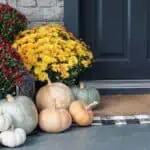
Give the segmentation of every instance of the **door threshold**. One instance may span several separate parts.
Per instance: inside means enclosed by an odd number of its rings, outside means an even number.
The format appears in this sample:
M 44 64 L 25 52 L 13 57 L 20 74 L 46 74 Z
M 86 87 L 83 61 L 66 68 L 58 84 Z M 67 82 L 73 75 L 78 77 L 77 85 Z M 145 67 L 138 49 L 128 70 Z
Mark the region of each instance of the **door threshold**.
M 119 88 L 123 89 L 127 89 L 132 88 L 130 89 L 137 88 L 150 88 L 150 80 L 95 80 L 91 81 L 85 81 L 85 83 L 86 85 L 92 87 L 90 86 L 100 89 L 121 89 Z
M 150 93 L 150 80 L 144 79 L 142 80 L 98 80 L 88 81 L 84 81 L 86 86 L 91 87 L 93 87 L 99 89 L 101 93 L 105 95 L 105 94 L 109 95 L 110 94 L 143 94 Z

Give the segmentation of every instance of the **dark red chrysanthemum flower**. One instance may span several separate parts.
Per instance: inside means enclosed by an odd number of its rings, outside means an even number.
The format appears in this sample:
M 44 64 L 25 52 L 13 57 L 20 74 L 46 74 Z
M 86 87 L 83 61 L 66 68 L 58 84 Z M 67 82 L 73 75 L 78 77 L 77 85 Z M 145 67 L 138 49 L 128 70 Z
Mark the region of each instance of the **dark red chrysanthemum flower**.
M 16 85 L 20 86 L 23 82 L 23 77 L 26 73 L 23 67 L 23 65 L 21 59 L 19 55 L 14 48 L 11 47 L 11 43 L 1 35 L 0 36 L 0 89 L 1 94 L 5 95 L 8 91 L 9 87 L 15 87 Z M 1 90 L 2 89 L 4 90 Z
M 2 35 L 8 40 L 11 42 L 13 41 L 14 37 L 17 34 L 21 31 L 25 29 L 27 26 L 27 22 L 28 22 L 26 17 L 24 15 L 14 8 L 13 8 L 7 4 L 1 4 L 0 2 L 0 31 L 1 35 Z

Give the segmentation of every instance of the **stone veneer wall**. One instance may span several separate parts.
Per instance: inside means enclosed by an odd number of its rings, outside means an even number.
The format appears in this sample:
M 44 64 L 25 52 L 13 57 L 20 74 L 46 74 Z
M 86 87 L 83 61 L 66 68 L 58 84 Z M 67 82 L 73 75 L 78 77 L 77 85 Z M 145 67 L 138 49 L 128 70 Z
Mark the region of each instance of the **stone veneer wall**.
M 16 8 L 20 11 L 26 15 L 30 22 L 30 25 L 28 26 L 33 26 L 37 24 L 41 24 L 51 22 L 63 23 L 64 9 L 64 1 L 62 0 L 0 0 L 0 3 L 7 3 L 12 6 Z

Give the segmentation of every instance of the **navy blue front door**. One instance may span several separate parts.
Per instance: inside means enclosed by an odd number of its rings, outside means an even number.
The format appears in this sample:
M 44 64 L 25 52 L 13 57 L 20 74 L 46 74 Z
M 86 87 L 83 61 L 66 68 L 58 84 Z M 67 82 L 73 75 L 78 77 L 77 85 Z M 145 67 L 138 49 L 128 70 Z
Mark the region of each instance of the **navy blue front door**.
M 84 75 L 84 79 L 92 80 L 115 79 L 150 79 L 150 0 L 85 0 L 79 1 L 78 9 L 79 13 L 79 33 L 82 38 L 90 45 L 94 53 L 95 57 L 95 62 L 92 69 L 89 69 Z

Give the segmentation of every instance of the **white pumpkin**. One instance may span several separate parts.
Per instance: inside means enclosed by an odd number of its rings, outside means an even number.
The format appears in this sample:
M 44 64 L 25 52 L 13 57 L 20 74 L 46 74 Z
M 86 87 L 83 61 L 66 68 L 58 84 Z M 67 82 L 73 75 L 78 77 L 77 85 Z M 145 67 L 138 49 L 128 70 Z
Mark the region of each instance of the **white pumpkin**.
M 10 115 L 9 114 L 5 114 L 3 113 L 1 107 L 0 110 L 0 132 L 8 130 L 11 126 L 12 124 L 12 119 Z
M 37 126 L 38 122 L 38 113 L 36 108 L 34 104 L 30 98 L 25 96 L 20 96 L 12 97 L 11 95 L 7 95 L 7 98 L 4 100 L 0 101 L 0 107 L 1 107 L 3 112 L 6 114 L 10 115 L 12 118 L 13 124 L 15 129 L 16 128 L 21 128 L 25 130 L 27 134 L 31 133 Z
M 0 134 L 0 143 L 5 146 L 10 147 L 12 148 L 17 147 L 25 143 L 26 139 L 26 133 L 24 129 L 18 128 L 16 129 L 11 129 L 7 131 L 5 131 Z

